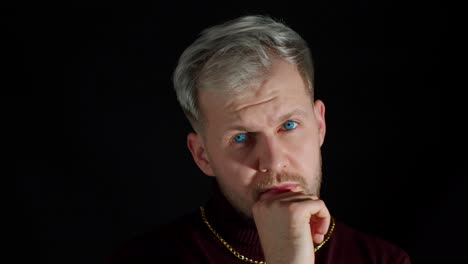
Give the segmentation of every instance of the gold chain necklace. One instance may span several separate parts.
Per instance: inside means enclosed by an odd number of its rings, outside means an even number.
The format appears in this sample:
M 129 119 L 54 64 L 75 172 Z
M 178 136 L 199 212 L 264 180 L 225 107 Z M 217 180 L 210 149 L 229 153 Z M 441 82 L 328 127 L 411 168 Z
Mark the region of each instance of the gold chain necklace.
M 200 207 L 200 210 L 202 219 L 207 226 L 211 231 L 224 246 L 235 256 L 241 260 L 250 263 L 262 264 L 266 264 L 266 261 L 259 261 L 248 258 L 238 252 L 232 248 L 232 246 L 227 243 L 214 229 L 210 224 L 208 221 L 206 216 L 204 207 Z M 317 252 L 330 238 L 332 233 L 333 233 L 335 226 L 335 222 L 333 217 L 331 217 L 331 226 L 328 231 L 326 235 L 324 240 L 321 243 L 314 247 L 314 252 Z

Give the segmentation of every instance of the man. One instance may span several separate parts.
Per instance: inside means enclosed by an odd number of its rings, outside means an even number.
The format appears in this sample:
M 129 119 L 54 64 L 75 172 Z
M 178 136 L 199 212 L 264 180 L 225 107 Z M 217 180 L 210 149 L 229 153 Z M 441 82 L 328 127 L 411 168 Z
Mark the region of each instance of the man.
M 321 169 L 321 146 L 324 141 L 326 130 L 324 102 L 314 99 L 312 58 L 306 43 L 298 34 L 284 24 L 266 16 L 246 16 L 206 29 L 197 40 L 184 51 L 174 73 L 174 85 L 178 100 L 194 130 L 187 138 L 187 145 L 198 167 L 207 175 L 215 178 L 217 184 L 212 198 L 200 210 L 186 216 L 165 227 L 129 242 L 113 258 L 112 263 L 156 263 L 168 261 L 172 263 L 310 263 L 410 263 L 409 258 L 404 251 L 385 241 L 359 232 L 335 220 L 320 197 Z

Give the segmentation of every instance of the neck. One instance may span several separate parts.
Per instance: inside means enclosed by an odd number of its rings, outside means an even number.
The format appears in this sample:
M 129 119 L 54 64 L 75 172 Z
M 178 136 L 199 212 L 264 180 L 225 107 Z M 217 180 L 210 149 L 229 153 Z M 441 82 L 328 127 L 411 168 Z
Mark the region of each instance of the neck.
M 247 217 L 243 214 L 239 212 L 232 206 L 221 192 L 218 187 L 214 187 L 213 193 L 205 208 L 206 210 L 206 216 L 211 225 L 219 234 L 221 236 L 235 249 L 245 256 L 255 259 L 263 259 L 263 253 L 255 224 L 253 219 Z

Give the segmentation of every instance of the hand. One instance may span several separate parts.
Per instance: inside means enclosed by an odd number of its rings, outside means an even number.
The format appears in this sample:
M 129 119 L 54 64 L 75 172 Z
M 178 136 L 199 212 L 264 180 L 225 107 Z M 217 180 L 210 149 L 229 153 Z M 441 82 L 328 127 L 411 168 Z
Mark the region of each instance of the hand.
M 265 258 L 268 264 L 296 264 L 315 263 L 314 245 L 323 241 L 329 226 L 331 217 L 323 201 L 316 196 L 309 195 L 299 192 L 289 191 L 278 194 L 267 194 L 260 197 L 259 201 L 255 203 L 252 209 L 255 223 L 256 224 Z

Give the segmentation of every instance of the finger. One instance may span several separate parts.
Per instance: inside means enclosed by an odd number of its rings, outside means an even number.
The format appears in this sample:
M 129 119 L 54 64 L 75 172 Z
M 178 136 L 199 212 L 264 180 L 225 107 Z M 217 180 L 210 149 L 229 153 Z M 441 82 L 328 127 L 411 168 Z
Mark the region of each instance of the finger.
M 296 199 L 309 200 L 319 200 L 318 196 L 316 195 L 312 195 L 301 192 L 299 192 L 294 194 L 288 195 L 283 196 L 285 197 L 278 197 L 278 199 L 285 202 L 290 201 L 295 201 Z
M 320 198 L 316 195 L 309 195 L 311 196 L 313 200 L 317 200 Z
M 306 195 L 295 195 L 297 196 L 286 197 L 280 200 L 281 204 L 288 206 L 292 211 L 296 211 L 298 216 L 299 215 L 305 219 L 306 219 L 308 223 L 314 226 L 314 232 L 321 234 L 326 234 L 331 217 L 329 212 L 325 204 L 322 200 L 313 200 L 310 196 Z
M 267 192 L 260 194 L 258 199 L 260 200 L 258 201 L 268 201 L 281 200 L 288 197 L 295 197 L 299 195 L 307 195 L 302 192 L 298 191 L 287 191 L 279 193 L 271 193 L 267 191 Z
M 313 206 L 311 206 L 309 210 L 312 235 L 314 243 L 321 243 L 324 239 L 324 237 L 328 231 L 330 224 L 331 220 L 331 216 L 328 210 L 323 201 L 319 200 L 320 201 L 313 201 Z
M 325 235 L 324 237 L 324 235 L 315 233 L 316 234 L 312 234 L 312 236 L 314 244 L 319 244 L 323 242 L 324 240 Z

